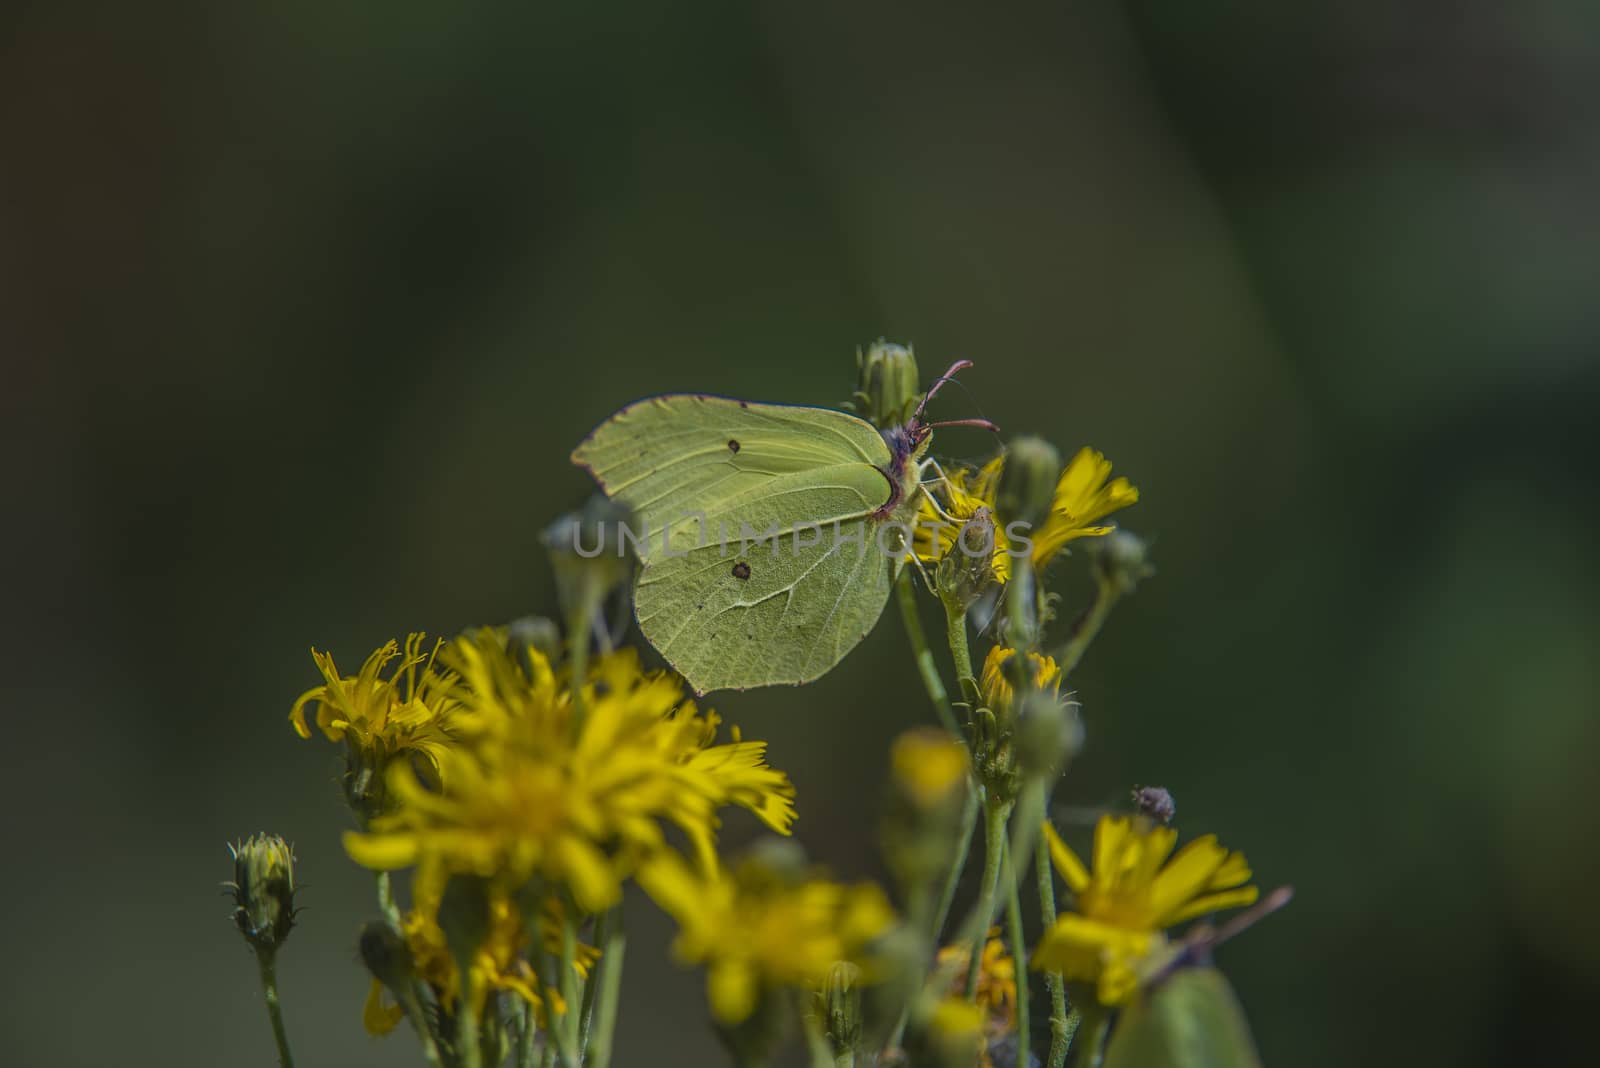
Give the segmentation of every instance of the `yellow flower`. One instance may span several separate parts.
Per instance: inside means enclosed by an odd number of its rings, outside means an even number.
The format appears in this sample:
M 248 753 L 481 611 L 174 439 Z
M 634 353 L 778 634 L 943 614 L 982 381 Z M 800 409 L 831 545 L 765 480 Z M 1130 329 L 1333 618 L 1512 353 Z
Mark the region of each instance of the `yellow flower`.
M 918 559 L 935 564 L 956 547 L 964 525 L 982 509 L 993 511 L 996 478 L 988 481 L 986 494 L 983 474 L 964 469 L 952 470 L 938 489 L 938 503 L 926 492 L 919 498 L 919 508 L 913 531 L 912 549 Z M 999 523 L 994 523 L 992 565 L 996 578 L 1001 582 L 1007 581 L 1010 573 L 1010 541 Z M 975 533 L 967 533 L 965 545 L 968 552 L 978 552 L 984 539 Z M 998 474 L 998 459 L 990 463 Z
M 673 676 L 642 672 L 632 651 L 601 658 L 585 687 L 585 716 L 577 720 L 569 686 L 559 685 L 551 665 L 535 647 L 508 652 L 505 632 L 488 629 L 455 640 L 447 657 L 461 677 L 452 694 L 461 704 L 461 721 L 471 743 L 439 754 L 445 788 L 437 791 L 402 764 L 391 768 L 390 788 L 399 810 L 374 822 L 370 834 L 347 833 L 345 848 L 358 863 L 380 870 L 418 865 L 418 878 L 441 886 L 450 872 L 473 873 L 515 888 L 536 874 L 569 887 L 580 908 L 597 912 L 620 901 L 621 881 L 641 858 L 666 847 L 663 821 L 680 827 L 703 863 L 713 863 L 718 807 L 733 803 L 748 808 L 774 830 L 786 834 L 794 817 L 792 785 L 784 774 L 765 765 L 763 742 L 713 744 L 719 722 L 714 713 L 700 714 Z
M 470 967 L 475 1006 L 480 1016 L 489 994 L 503 992 L 523 999 L 542 1019 L 545 1008 L 537 975 L 522 953 L 529 939 L 526 924 L 514 902 L 503 893 L 490 898 L 488 931 Z M 403 919 L 403 933 L 416 977 L 430 986 L 440 1007 L 452 1013 L 463 990 L 460 971 L 437 919 L 440 897 L 438 888 L 419 881 L 416 886 L 417 904 Z M 371 1035 L 387 1034 L 404 1017 L 403 1009 L 386 1001 L 383 984 L 375 978 L 363 1011 L 363 1024 Z M 549 897 L 538 925 L 538 935 L 545 951 L 553 955 L 560 953 L 562 917 L 558 901 Z M 596 948 L 579 943 L 573 965 L 579 977 L 586 977 L 600 954 Z M 557 994 L 556 1011 L 565 1011 Z
M 1049 517 L 1042 525 L 1028 533 L 1032 542 L 1031 559 L 1036 570 L 1042 570 L 1068 542 L 1083 537 L 1105 535 L 1115 528 L 1097 521 L 1138 501 L 1140 492 L 1123 476 L 1107 482 L 1113 466 L 1102 454 L 1085 446 L 1068 463 L 1058 480 Z M 1001 455 L 976 472 L 956 471 L 936 490 L 946 515 L 959 524 L 971 518 L 980 507 L 994 508 L 1005 457 Z M 934 563 L 955 544 L 958 527 L 935 530 L 934 524 L 947 523 L 926 493 L 922 499 L 912 547 L 920 559 Z M 993 570 L 1002 581 L 1009 579 L 1009 539 L 1004 530 L 996 528 Z
M 301 738 L 312 737 L 306 718 L 307 707 L 314 705 L 316 726 L 331 741 L 347 740 L 356 748 L 383 759 L 408 750 L 422 757 L 429 769 L 437 772 L 440 753 L 452 744 L 450 722 L 455 703 L 447 694 L 452 678 L 434 669 L 438 643 L 428 653 L 422 653 L 423 633 L 413 633 L 407 636 L 403 655 L 397 642 L 391 640 L 370 655 L 356 676 L 341 677 L 332 655 L 312 650 L 313 659 L 324 677 L 324 684 L 304 692 L 294 704 L 288 718 Z M 386 679 L 380 674 L 397 656 L 401 659 Z
M 1015 960 L 1007 953 L 998 928 L 990 928 L 980 961 L 977 1001 L 991 1016 L 998 1017 L 1008 1026 L 1014 1017 L 1017 993 Z M 955 986 L 964 987 L 971 952 L 966 945 L 958 944 L 940 948 L 937 957 L 938 966 L 957 975 Z
M 965 778 L 971 764 L 967 747 L 944 730 L 929 727 L 907 730 L 896 738 L 891 747 L 891 772 L 893 780 L 916 805 L 923 809 L 932 808 L 948 797 Z
M 663 852 L 640 868 L 639 883 L 680 926 L 673 950 L 682 962 L 707 964 L 708 998 L 713 1016 L 724 1025 L 734 1025 L 751 1016 L 764 989 L 779 987 L 822 987 L 833 965 L 840 960 L 861 964 L 864 947 L 893 924 L 893 913 L 883 892 L 871 883 L 847 886 L 812 877 L 789 880 L 756 861 L 747 862 L 731 873 L 698 874 L 675 855 Z
M 985 705 L 1001 716 L 1010 709 L 1016 696 L 1006 669 L 1017 652 L 1013 649 L 998 645 L 991 648 L 986 657 L 981 673 L 980 688 Z M 1061 669 L 1050 656 L 1029 652 L 1027 656 L 1032 672 L 1033 685 L 1038 690 L 1058 698 L 1063 679 Z
M 1221 847 L 1211 834 L 1190 842 L 1173 857 L 1177 831 L 1126 817 L 1103 816 L 1096 826 L 1092 873 L 1046 822 L 1043 828 L 1054 865 L 1074 894 L 1073 911 L 1062 914 L 1042 938 L 1030 964 L 1033 969 L 1060 972 L 1069 980 L 1097 983 L 1097 998 L 1108 1007 L 1126 1002 L 1150 967 L 1160 964 L 1166 929 L 1202 914 L 1255 902 L 1259 890 L 1247 884 L 1252 873 L 1243 855 Z
M 935 1005 L 928 1018 L 928 1033 L 934 1047 L 933 1051 L 937 1064 L 960 1065 L 982 1065 L 987 1057 L 985 1032 L 986 1014 L 984 1007 L 959 996 L 953 995 L 942 999 Z

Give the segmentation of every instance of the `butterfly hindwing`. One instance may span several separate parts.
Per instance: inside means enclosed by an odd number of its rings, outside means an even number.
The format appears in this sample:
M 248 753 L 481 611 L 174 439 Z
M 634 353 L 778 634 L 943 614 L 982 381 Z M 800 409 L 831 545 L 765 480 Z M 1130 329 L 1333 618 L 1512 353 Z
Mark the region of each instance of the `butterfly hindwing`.
M 888 473 L 891 452 L 876 428 L 852 415 L 825 409 L 760 404 L 694 394 L 677 394 L 643 400 L 608 419 L 575 450 L 573 460 L 590 469 L 607 493 L 632 508 L 643 533 L 635 601 L 642 633 L 699 692 L 811 681 L 828 671 L 873 628 L 888 597 L 893 561 L 878 540 L 880 512 L 894 494 Z

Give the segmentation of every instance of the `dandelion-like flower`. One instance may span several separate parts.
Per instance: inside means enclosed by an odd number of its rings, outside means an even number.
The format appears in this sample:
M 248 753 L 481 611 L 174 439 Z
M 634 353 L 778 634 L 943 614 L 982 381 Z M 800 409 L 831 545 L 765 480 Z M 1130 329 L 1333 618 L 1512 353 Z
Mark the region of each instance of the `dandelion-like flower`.
M 530 940 L 529 924 L 511 897 L 497 893 L 488 900 L 488 925 L 470 965 L 470 984 L 479 1017 L 490 993 L 507 993 L 527 1003 L 538 1018 L 544 1019 L 545 1007 L 537 974 L 523 953 Z M 440 899 L 436 888 L 419 883 L 417 905 L 403 917 L 403 935 L 413 974 L 431 987 L 438 1005 L 452 1013 L 464 989 L 461 972 L 438 918 Z M 363 1012 L 363 1024 L 370 1034 L 380 1035 L 392 1030 L 403 1016 L 401 1008 L 385 999 L 384 984 L 374 977 Z M 560 953 L 562 920 L 558 901 L 547 897 L 543 914 L 534 921 L 535 932 L 544 951 L 554 956 Z M 598 957 L 598 949 L 579 943 L 573 965 L 579 977 L 586 977 Z M 556 994 L 556 1012 L 566 1011 Z
M 423 633 L 411 633 L 403 648 L 393 639 L 372 653 L 355 676 L 341 676 L 332 655 L 312 650 L 313 658 L 325 680 L 296 699 L 288 718 L 302 739 L 313 736 L 305 714 L 313 708 L 316 727 L 331 741 L 347 743 L 346 793 L 353 807 L 367 817 L 387 807 L 387 800 L 380 797 L 384 771 L 391 759 L 403 753 L 418 756 L 422 771 L 437 786 L 444 751 L 453 744 L 451 720 L 456 706 L 449 694 L 453 676 L 436 668 L 437 643 L 425 653 Z M 386 678 L 383 671 L 398 658 Z
M 975 1002 L 983 1011 L 985 1039 L 979 1061 L 982 1068 L 991 1068 L 990 1045 L 1015 1030 L 1018 992 L 1015 960 L 1007 951 L 997 928 L 990 928 L 980 959 Z M 949 995 L 956 998 L 965 982 L 970 961 L 970 949 L 962 943 L 941 948 L 937 956 L 938 968 L 956 976 Z
M 1247 884 L 1252 874 L 1243 854 L 1222 848 L 1212 834 L 1196 839 L 1172 856 L 1178 832 L 1140 819 L 1104 815 L 1096 825 L 1092 872 L 1046 823 L 1043 828 L 1054 865 L 1074 894 L 1073 911 L 1063 913 L 1043 936 L 1029 964 L 1033 969 L 1059 972 L 1070 980 L 1095 983 L 1099 1002 L 1110 1007 L 1126 1002 L 1148 970 L 1162 962 L 1166 929 L 1203 914 L 1255 902 L 1259 890 Z
M 1112 464 L 1099 452 L 1087 447 L 1080 449 L 1059 476 L 1048 518 L 1028 534 L 1032 541 L 1031 558 L 1035 570 L 1042 570 L 1068 543 L 1079 538 L 1105 535 L 1115 528 L 1098 521 L 1138 501 L 1140 492 L 1124 477 L 1110 479 Z M 994 510 L 1005 459 L 1003 455 L 992 460 L 977 471 L 959 470 L 951 472 L 942 485 L 934 488 L 940 502 L 923 497 L 914 533 L 913 550 L 921 560 L 936 562 L 955 546 L 961 524 L 972 518 L 981 507 Z M 1010 541 L 1004 530 L 996 527 L 993 569 L 1002 582 L 1010 575 Z
M 582 910 L 597 912 L 620 901 L 621 881 L 643 858 L 667 848 L 663 824 L 672 823 L 684 832 L 701 862 L 712 865 L 719 807 L 730 804 L 745 806 L 776 832 L 787 833 L 795 815 L 788 776 L 765 765 L 765 743 L 740 740 L 714 745 L 719 718 L 698 711 L 674 676 L 643 672 L 631 650 L 601 659 L 584 687 L 584 715 L 579 718 L 570 685 L 560 681 L 548 659 L 531 645 L 508 650 L 504 630 L 485 629 L 453 641 L 444 657 L 460 677 L 451 694 L 460 703 L 462 728 L 471 743 L 440 752 L 441 791 L 400 763 L 391 768 L 390 789 L 399 806 L 364 833 L 346 834 L 346 849 L 357 862 L 380 871 L 417 865 L 419 882 L 440 886 L 450 874 L 467 873 L 494 879 L 503 887 L 517 888 L 536 875 L 568 888 Z
M 1010 711 L 1015 700 L 1015 692 L 1008 674 L 1010 663 L 1017 653 L 1014 649 L 998 645 L 991 648 L 985 659 L 980 678 L 980 690 L 985 704 L 999 716 L 1004 716 Z M 1027 656 L 1034 689 L 1059 699 L 1063 676 L 1062 671 L 1053 658 L 1046 655 L 1030 652 Z
M 883 892 L 873 884 L 843 885 L 815 877 L 788 878 L 757 860 L 745 861 L 732 872 L 697 873 L 672 854 L 660 854 L 639 871 L 639 883 L 680 926 L 673 950 L 682 962 L 706 964 L 708 998 L 713 1016 L 725 1026 L 741 1023 L 755 1011 L 764 989 L 823 986 L 837 961 L 862 962 L 865 947 L 894 923 L 893 912 Z

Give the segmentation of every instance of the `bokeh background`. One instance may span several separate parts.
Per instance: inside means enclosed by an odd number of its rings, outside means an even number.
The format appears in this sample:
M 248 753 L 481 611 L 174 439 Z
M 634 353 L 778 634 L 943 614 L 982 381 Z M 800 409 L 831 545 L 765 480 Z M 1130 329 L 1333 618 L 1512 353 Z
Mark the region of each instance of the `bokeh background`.
M 287 1019 L 305 1065 L 416 1064 L 411 1037 L 366 1038 L 353 933 L 370 910 L 370 882 L 341 856 L 336 749 L 292 736 L 284 714 L 314 677 L 312 643 L 352 665 L 387 637 L 506 620 L 553 604 L 537 532 L 587 492 L 566 452 L 592 424 L 631 398 L 672 389 L 831 405 L 849 394 L 855 347 L 881 335 L 914 343 L 928 374 L 961 356 L 978 362 L 939 410 L 1103 449 L 1145 492 L 1125 524 L 1155 538 L 1159 576 L 1122 607 L 1077 679 L 1089 745 L 1057 796 L 1082 807 L 1117 802 L 1136 781 L 1173 789 L 1182 827 L 1247 850 L 1264 884 L 1294 883 L 1295 904 L 1221 952 L 1272 1065 L 1582 1063 L 1600 980 L 1595 563 L 1600 244 L 1600 8 L 1577 0 L 1316 5 L 1246 2 L 916 6 L 716 3 L 21 5 L 0 18 L 0 339 L 4 362 L 6 636 L 4 1060 L 21 1065 L 273 1063 L 252 965 L 217 893 L 232 837 L 270 828 L 297 842 L 308 910 L 282 961 Z M 872 835 L 887 739 L 926 712 L 893 614 L 858 652 L 816 685 L 717 700 L 798 782 L 805 845 L 843 875 L 874 874 Z M 699 980 L 666 964 L 667 924 L 634 901 L 620 1064 L 700 1064 L 714 1057 Z M 951 430 L 939 449 L 981 458 L 989 438 Z M 1057 572 L 1069 607 L 1084 593 L 1080 557 Z

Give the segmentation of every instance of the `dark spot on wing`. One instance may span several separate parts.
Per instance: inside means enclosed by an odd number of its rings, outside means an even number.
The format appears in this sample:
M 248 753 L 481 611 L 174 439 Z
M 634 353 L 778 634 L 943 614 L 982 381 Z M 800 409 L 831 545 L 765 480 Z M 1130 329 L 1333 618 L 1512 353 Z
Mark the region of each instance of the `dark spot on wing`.
M 741 409 L 748 409 L 749 406 L 747 402 L 741 401 L 740 400 L 739 405 Z
M 727 444 L 727 445 L 731 452 L 737 454 L 741 448 L 740 442 L 736 439 L 730 439 Z
M 742 580 L 748 580 L 751 576 L 751 569 L 747 562 L 739 561 L 734 564 L 731 572 L 733 577 Z

